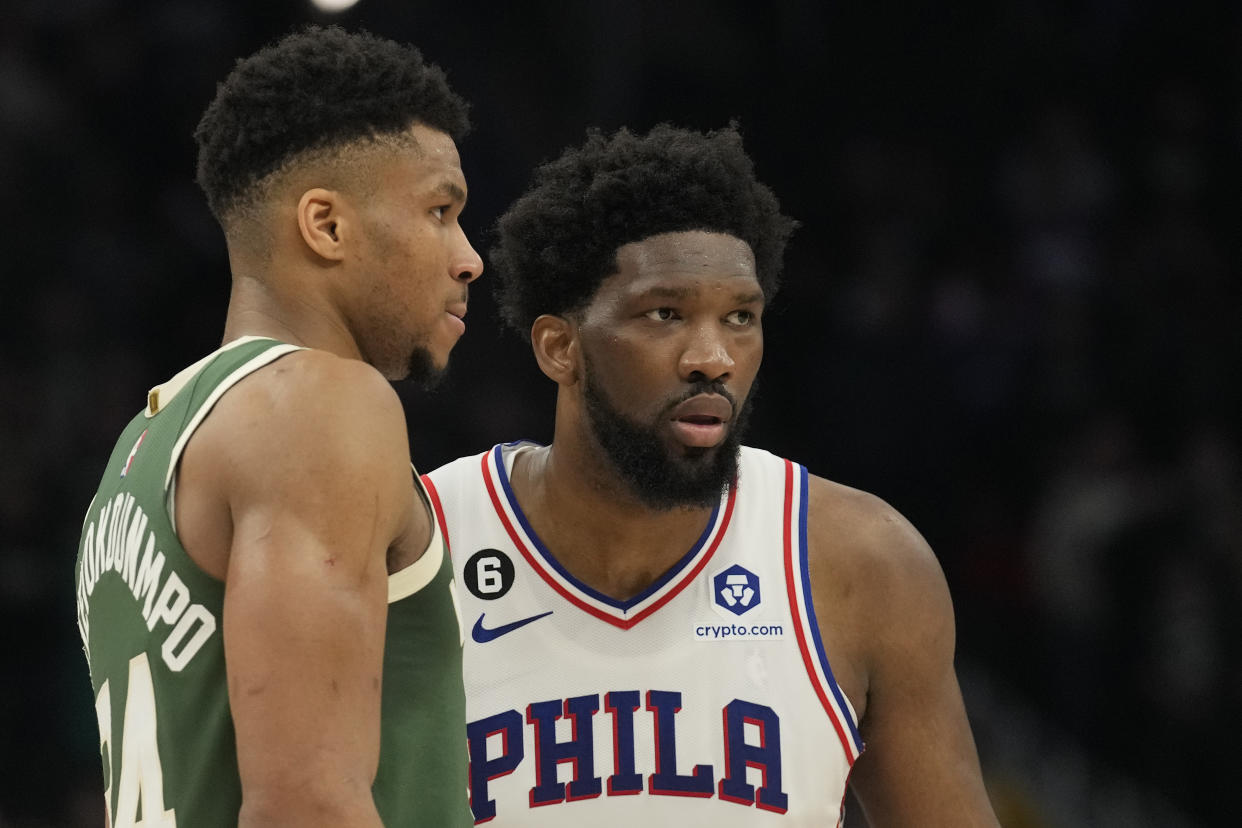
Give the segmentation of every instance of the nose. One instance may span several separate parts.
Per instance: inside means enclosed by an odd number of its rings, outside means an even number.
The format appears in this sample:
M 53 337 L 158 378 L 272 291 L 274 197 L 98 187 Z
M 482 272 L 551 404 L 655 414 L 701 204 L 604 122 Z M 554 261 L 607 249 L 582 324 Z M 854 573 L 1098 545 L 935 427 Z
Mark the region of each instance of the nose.
M 455 279 L 467 284 L 479 278 L 483 271 L 484 265 L 480 256 L 470 243 L 463 230 L 458 226 L 459 238 L 453 250 L 453 254 L 450 261 L 450 272 Z
M 693 329 L 679 360 L 679 371 L 682 378 L 689 382 L 702 381 L 723 381 L 730 378 L 736 366 L 723 331 L 717 325 L 705 324 Z

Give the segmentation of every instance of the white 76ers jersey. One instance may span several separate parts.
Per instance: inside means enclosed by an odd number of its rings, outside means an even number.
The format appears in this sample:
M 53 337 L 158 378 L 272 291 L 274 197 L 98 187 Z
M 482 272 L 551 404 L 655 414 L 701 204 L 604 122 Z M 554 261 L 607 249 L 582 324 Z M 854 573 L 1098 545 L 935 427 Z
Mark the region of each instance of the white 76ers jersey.
M 862 748 L 852 707 L 835 682 L 819 634 L 810 597 L 806 559 L 806 469 L 761 450 L 742 447 L 737 485 L 718 503 L 697 543 L 645 592 L 622 602 L 598 593 L 569 574 L 536 537 L 512 492 L 508 477 L 516 455 L 535 446 L 513 442 L 451 463 L 430 474 L 429 490 L 450 547 L 468 634 L 464 652 L 471 801 L 476 824 L 492 821 L 498 826 L 713 826 L 838 826 L 849 772 Z

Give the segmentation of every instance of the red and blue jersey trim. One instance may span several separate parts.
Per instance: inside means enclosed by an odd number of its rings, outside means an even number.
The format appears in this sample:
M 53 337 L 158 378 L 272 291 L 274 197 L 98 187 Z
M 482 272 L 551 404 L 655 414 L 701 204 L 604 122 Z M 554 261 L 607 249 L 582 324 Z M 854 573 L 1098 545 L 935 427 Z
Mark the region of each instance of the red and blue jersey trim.
M 685 589 L 702 571 L 722 541 L 733 513 L 736 486 L 731 487 L 721 503 L 714 507 L 705 529 L 691 549 L 664 575 L 643 592 L 629 599 L 616 600 L 595 590 L 575 578 L 552 556 L 534 531 L 513 494 L 504 461 L 503 446 L 499 445 L 480 457 L 483 480 L 495 511 L 515 547 L 534 571 L 559 595 L 584 612 L 621 629 L 630 629 L 665 605 Z
M 451 544 L 448 532 L 448 526 L 445 518 L 442 504 L 437 490 L 429 475 L 420 475 L 420 479 L 431 503 L 435 519 L 439 525 L 444 543 L 445 550 L 451 552 Z
M 799 648 L 813 687 L 831 721 L 851 766 L 864 749 L 852 712 L 834 677 L 822 642 L 811 592 L 807 552 L 808 473 L 805 467 L 785 460 L 785 487 L 783 531 L 784 561 L 789 603 Z M 797 506 L 797 520 L 795 525 L 794 514 L 795 502 Z

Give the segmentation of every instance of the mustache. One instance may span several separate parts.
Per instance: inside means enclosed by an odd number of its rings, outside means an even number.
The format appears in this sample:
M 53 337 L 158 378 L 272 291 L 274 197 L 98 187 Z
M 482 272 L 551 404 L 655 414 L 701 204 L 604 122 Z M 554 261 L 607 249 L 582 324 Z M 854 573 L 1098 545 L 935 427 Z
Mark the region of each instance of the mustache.
M 665 411 L 670 411 L 682 403 L 694 397 L 705 394 L 712 394 L 724 397 L 730 404 L 735 417 L 737 413 L 737 403 L 735 397 L 727 390 L 723 384 L 717 381 L 699 380 L 691 383 L 685 391 L 666 405 Z

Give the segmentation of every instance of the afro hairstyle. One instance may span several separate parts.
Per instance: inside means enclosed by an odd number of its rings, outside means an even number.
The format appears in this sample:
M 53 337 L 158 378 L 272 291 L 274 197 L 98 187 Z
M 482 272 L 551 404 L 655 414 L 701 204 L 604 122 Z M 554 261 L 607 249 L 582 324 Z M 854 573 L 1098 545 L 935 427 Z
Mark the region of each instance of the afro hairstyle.
M 505 321 L 524 337 L 540 314 L 566 315 L 587 305 L 603 279 L 617 272 L 616 252 L 621 246 L 664 233 L 697 230 L 725 233 L 746 242 L 754 254 L 758 279 L 766 298 L 776 293 L 785 245 L 798 223 L 781 213 L 775 194 L 755 178 L 753 163 L 744 150 L 736 125 L 706 133 L 660 124 L 642 137 L 623 128 L 609 137 L 592 128 L 583 146 L 571 149 L 535 170 L 532 185 L 498 221 L 489 260 L 500 279 L 499 304 Z
M 419 50 L 365 32 L 349 33 L 337 27 L 307 26 L 237 62 L 204 113 L 193 135 L 198 143 L 197 179 L 212 212 L 222 224 L 233 209 L 254 197 L 257 183 L 305 151 L 334 149 L 358 140 L 401 133 L 417 122 L 459 139 L 469 130 L 467 103 L 450 89 L 442 69 L 424 62 Z

